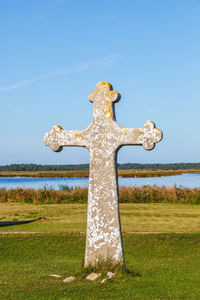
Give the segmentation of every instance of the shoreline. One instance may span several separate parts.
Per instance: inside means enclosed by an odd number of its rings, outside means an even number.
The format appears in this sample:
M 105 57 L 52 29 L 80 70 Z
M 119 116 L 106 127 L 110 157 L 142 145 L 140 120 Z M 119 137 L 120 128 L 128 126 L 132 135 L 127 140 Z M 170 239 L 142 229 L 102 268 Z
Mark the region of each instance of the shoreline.
M 19 171 L 15 172 L 11 171 L 1 171 L 0 173 L 0 177 L 21 177 L 42 178 L 88 178 L 89 176 L 89 171 L 87 170 L 81 170 L 77 171 L 28 171 L 30 172 L 24 171 Z M 200 169 L 191 169 L 189 170 L 118 170 L 118 177 L 124 178 L 129 177 L 137 178 L 152 177 L 173 176 L 178 175 L 182 175 L 185 173 L 200 173 Z

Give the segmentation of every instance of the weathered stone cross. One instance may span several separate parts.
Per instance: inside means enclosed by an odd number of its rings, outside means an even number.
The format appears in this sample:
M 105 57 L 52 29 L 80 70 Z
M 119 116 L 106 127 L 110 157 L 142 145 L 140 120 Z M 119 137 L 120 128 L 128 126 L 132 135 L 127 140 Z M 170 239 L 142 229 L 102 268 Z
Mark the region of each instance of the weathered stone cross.
M 118 189 L 116 159 L 117 152 L 120 147 L 124 145 L 143 145 L 146 150 L 150 150 L 154 148 L 155 144 L 162 139 L 162 132 L 156 128 L 152 121 L 146 121 L 143 128 L 125 128 L 118 124 L 115 119 L 113 103 L 119 101 L 120 97 L 119 93 L 113 90 L 111 84 L 106 82 L 99 82 L 96 87 L 96 91 L 89 94 L 89 100 L 94 103 L 93 120 L 87 129 L 83 130 L 64 130 L 59 126 L 54 126 L 49 133 L 44 136 L 44 143 L 52 148 L 56 152 L 61 151 L 63 146 L 80 146 L 85 147 L 89 150 L 90 158 L 89 184 L 88 197 L 87 228 L 85 260 L 85 267 L 106 264 L 124 264 L 124 260 L 119 213 L 118 198 Z

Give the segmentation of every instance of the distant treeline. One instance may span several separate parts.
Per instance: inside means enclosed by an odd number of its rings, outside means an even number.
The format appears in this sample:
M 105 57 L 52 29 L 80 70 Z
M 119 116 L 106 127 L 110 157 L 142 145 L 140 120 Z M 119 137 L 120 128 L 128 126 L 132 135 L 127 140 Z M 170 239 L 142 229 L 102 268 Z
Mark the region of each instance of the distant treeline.
M 11 165 L 0 166 L 0 171 L 41 171 L 68 171 L 85 170 L 89 170 L 89 164 L 85 164 L 69 165 L 48 165 L 30 164 L 9 164 Z
M 89 168 L 89 164 L 64 165 L 50 165 L 28 164 L 9 164 L 11 165 L 0 166 L 0 171 L 69 171 L 84 170 L 88 170 Z M 181 170 L 196 169 L 200 169 L 200 163 L 181 163 L 159 164 L 147 164 L 131 163 L 127 163 L 125 164 L 118 164 L 118 169 L 125 170 L 131 170 L 129 169 L 136 170 Z

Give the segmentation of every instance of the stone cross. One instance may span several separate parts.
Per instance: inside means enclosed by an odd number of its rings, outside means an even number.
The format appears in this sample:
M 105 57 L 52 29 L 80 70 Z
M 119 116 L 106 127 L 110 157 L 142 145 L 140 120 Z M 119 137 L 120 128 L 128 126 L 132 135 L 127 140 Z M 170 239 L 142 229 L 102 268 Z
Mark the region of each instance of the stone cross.
M 117 171 L 116 157 L 118 149 L 124 145 L 143 145 L 146 150 L 150 150 L 154 148 L 155 144 L 162 139 L 162 133 L 159 129 L 155 128 L 155 124 L 151 121 L 147 121 L 142 128 L 124 128 L 116 122 L 113 103 L 119 101 L 120 97 L 119 93 L 113 90 L 111 84 L 106 82 L 99 82 L 96 87 L 96 91 L 89 94 L 89 99 L 93 104 L 93 121 L 86 130 L 64 130 L 59 126 L 52 127 L 51 131 L 44 136 L 44 143 L 52 148 L 52 150 L 57 152 L 61 151 L 63 146 L 79 146 L 86 147 L 89 151 L 90 158 L 89 179 L 87 222 L 87 229 L 85 259 L 85 267 L 109 264 L 113 265 L 118 264 L 124 265 L 124 260 L 119 211 Z

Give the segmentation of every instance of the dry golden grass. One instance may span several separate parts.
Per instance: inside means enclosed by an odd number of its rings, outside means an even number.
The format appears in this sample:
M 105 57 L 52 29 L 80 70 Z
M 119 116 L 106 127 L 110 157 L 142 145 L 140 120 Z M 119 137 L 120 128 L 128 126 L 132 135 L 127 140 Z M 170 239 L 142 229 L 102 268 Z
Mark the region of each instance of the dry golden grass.
M 19 171 L 15 172 L 11 171 L 4 171 L 0 172 L 0 177 L 14 177 L 18 176 L 25 177 L 33 177 L 56 178 L 84 178 L 89 176 L 89 171 L 85 170 L 81 170 L 79 171 L 31 171 L 33 172 L 27 171 Z
M 87 204 L 57 204 L 43 205 L 21 204 L 4 204 L 0 203 L 0 231 L 25 231 L 48 232 L 56 232 L 60 233 L 65 232 L 86 232 L 86 222 Z M 122 227 L 122 232 L 143 232 L 192 233 L 196 233 L 200 232 L 200 206 L 185 204 L 120 204 L 120 211 Z M 19 221 L 37 219 L 41 217 L 46 218 L 29 224 L 1 227 L 1 224 L 4 224 L 9 221 Z
M 26 171 L 20 171 L 16 172 L 10 171 L 4 171 L 0 172 L 0 177 L 13 177 L 17 176 L 28 177 L 36 177 L 57 178 L 84 178 L 89 176 L 89 171 L 87 170 L 79 170 L 77 171 L 34 171 L 30 172 Z M 190 169 L 192 170 L 118 170 L 118 175 L 121 177 L 154 177 L 165 176 L 180 175 L 184 173 L 200 173 L 200 170 L 194 170 Z
M 120 203 L 181 203 L 200 204 L 200 188 L 192 188 L 194 189 L 175 187 L 168 187 L 148 186 L 136 187 L 119 187 L 119 199 Z M 24 189 L 20 188 L 12 189 L 0 188 L 0 203 L 32 203 L 37 204 L 58 203 L 87 203 L 88 193 L 88 189 L 86 188 L 75 187 L 74 189 L 63 185 L 62 190 L 46 189 Z

